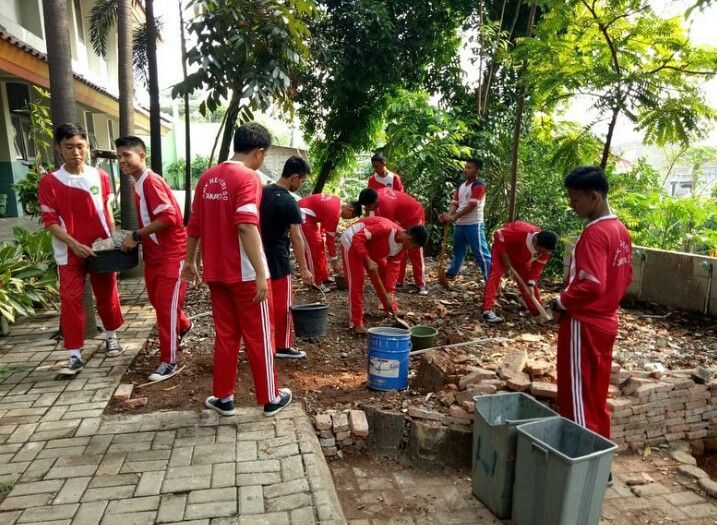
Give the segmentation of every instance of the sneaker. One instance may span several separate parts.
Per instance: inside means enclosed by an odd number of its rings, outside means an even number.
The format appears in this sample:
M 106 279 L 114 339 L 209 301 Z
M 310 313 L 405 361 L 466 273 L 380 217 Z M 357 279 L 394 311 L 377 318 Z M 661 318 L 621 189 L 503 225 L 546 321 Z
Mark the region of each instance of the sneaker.
M 349 328 L 349 330 L 354 333 L 353 334 L 361 336 L 365 336 L 368 332 L 368 331 L 364 325 L 356 325 Z
M 496 315 L 494 311 L 490 310 L 483 313 L 483 318 L 486 322 L 490 323 L 495 324 L 503 322 L 503 319 L 497 315 Z
M 154 372 L 147 377 L 150 382 L 155 382 L 166 379 L 170 377 L 175 374 L 176 368 L 176 363 L 169 363 L 161 362 Z
M 113 337 L 105 340 L 105 344 L 106 352 L 107 357 L 116 357 L 123 353 L 123 350 L 118 341 L 117 337 Z
M 424 287 L 420 287 L 417 292 L 418 295 L 428 295 L 428 291 L 427 287 L 423 286 Z
M 297 359 L 306 357 L 306 352 L 304 351 L 298 350 L 294 348 L 282 348 L 276 350 L 276 357 L 279 358 Z
M 401 283 L 396 283 L 396 290 L 403 290 L 404 286 L 404 283 L 400 282 Z
M 324 284 L 318 284 L 320 285 L 314 284 L 313 283 L 313 288 L 324 293 L 330 292 L 331 291 L 329 287 Z
M 209 396 L 205 402 L 205 406 L 215 411 L 223 416 L 232 416 L 236 414 L 236 410 L 234 405 L 234 401 L 232 400 L 224 402 L 218 398 L 214 396 Z
M 187 334 L 193 329 L 194 325 L 193 321 L 190 320 L 189 323 L 190 323 L 188 327 L 184 330 L 180 330 L 179 335 L 179 343 L 181 344 L 182 341 Z
M 290 389 L 286 388 L 279 388 L 279 400 L 272 403 L 268 403 L 264 405 L 264 416 L 270 417 L 275 415 L 287 406 L 292 400 L 292 393 Z
M 80 372 L 84 367 L 84 363 L 81 358 L 74 356 L 70 356 L 66 364 L 59 372 L 60 375 L 73 376 Z

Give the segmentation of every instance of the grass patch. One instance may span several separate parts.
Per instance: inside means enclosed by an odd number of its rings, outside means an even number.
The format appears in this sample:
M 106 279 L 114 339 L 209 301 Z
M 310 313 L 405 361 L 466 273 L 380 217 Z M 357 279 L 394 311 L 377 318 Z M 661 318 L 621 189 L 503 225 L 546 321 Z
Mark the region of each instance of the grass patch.
M 15 485 L 15 481 L 0 481 L 0 497 L 4 496 L 11 492 Z
M 4 380 L 8 376 L 13 373 L 24 372 L 28 367 L 21 365 L 12 365 L 7 367 L 0 367 L 0 381 Z

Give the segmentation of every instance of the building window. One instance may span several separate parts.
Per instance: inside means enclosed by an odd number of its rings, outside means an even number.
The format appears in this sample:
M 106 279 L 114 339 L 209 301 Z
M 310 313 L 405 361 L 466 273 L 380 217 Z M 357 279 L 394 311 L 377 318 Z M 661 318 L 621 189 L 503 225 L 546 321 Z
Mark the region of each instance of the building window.
M 108 128 L 109 144 L 109 149 L 112 150 L 114 149 L 115 134 L 114 131 L 113 121 L 108 119 L 107 124 Z
M 74 0 L 75 21 L 76 27 L 77 36 L 80 42 L 84 44 L 85 43 L 85 39 L 83 25 L 83 18 L 81 6 L 81 0 Z
M 91 149 L 98 149 L 98 145 L 96 137 L 94 122 L 93 113 L 88 111 L 84 111 L 85 122 L 85 126 L 87 131 L 89 146 L 90 144 Z
M 32 160 L 35 156 L 35 147 L 32 139 L 29 113 L 30 105 L 30 90 L 27 84 L 7 82 L 6 88 L 10 118 L 13 134 L 13 142 L 16 154 L 16 158 L 26 160 Z

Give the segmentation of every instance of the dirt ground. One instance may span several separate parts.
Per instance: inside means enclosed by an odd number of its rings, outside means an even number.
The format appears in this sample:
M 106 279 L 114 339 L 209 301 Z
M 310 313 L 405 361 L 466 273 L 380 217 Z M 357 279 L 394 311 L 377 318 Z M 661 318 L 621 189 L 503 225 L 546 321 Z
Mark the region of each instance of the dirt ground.
M 512 284 L 505 282 L 497 310 L 506 320 L 502 325 L 489 326 L 481 321 L 482 286 L 479 273 L 469 262 L 449 292 L 435 285 L 427 296 L 399 292 L 398 299 L 401 315 L 412 324 L 427 324 L 439 329 L 438 345 L 489 337 L 505 337 L 510 341 L 473 346 L 470 355 L 473 362 L 488 368 L 496 368 L 507 349 L 525 348 L 532 359 L 555 360 L 556 324 L 541 324 L 527 315 Z M 368 390 L 366 386 L 367 343 L 365 338 L 347 333 L 348 321 L 346 291 L 332 291 L 326 295 L 329 306 L 329 330 L 326 336 L 314 342 L 296 340 L 295 346 L 307 352 L 307 358 L 299 360 L 277 360 L 279 384 L 290 387 L 311 413 L 325 409 L 354 407 L 363 402 L 376 402 L 388 408 L 405 408 L 410 400 L 425 397 L 410 389 L 404 392 L 382 393 Z M 717 364 L 717 320 L 658 306 L 640 305 L 623 309 L 614 359 L 626 369 L 642 369 L 646 363 L 660 362 L 670 370 Z M 136 413 L 172 409 L 202 409 L 205 398 L 212 392 L 212 349 L 214 334 L 211 316 L 196 318 L 194 328 L 184 341 L 178 360 L 184 369 L 170 380 L 142 388 L 134 394 L 149 397 L 147 406 L 131 410 Z M 142 384 L 158 363 L 158 340 L 154 334 L 123 378 L 123 382 Z M 238 406 L 252 406 L 255 402 L 252 382 L 244 353 L 241 353 L 236 397 Z M 207 287 L 189 289 L 185 306 L 188 316 L 210 312 Z M 370 327 L 392 325 L 378 308 L 379 303 L 372 289 L 367 287 L 366 325 Z M 317 291 L 299 291 L 294 298 L 295 304 L 314 302 L 322 298 Z M 559 284 L 547 284 L 544 299 L 548 299 L 560 290 Z M 437 283 L 433 261 L 427 261 L 430 270 L 429 283 Z M 123 408 L 112 402 L 107 412 L 122 412 Z M 465 351 L 459 348 L 445 351 L 460 354 Z M 415 357 L 411 362 L 415 370 Z

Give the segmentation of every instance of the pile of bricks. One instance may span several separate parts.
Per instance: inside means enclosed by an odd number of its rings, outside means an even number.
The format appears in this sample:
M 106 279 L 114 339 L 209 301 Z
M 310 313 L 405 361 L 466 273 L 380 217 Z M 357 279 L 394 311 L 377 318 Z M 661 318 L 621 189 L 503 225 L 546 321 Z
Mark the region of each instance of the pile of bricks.
M 645 446 L 654 446 L 662 443 L 683 440 L 694 441 L 717 437 L 717 380 L 706 381 L 698 376 L 692 377 L 661 377 L 657 379 L 646 377 L 637 377 L 629 372 L 613 368 L 611 391 L 618 389 L 621 395 L 608 400 L 608 405 L 612 414 L 611 425 L 612 439 L 623 450 L 630 448 L 636 450 Z
M 361 410 L 353 410 L 335 411 L 331 410 L 313 417 L 314 425 L 324 455 L 328 457 L 340 455 L 340 449 L 362 443 L 368 435 L 369 429 L 366 414 Z

